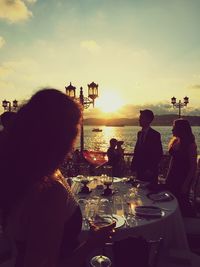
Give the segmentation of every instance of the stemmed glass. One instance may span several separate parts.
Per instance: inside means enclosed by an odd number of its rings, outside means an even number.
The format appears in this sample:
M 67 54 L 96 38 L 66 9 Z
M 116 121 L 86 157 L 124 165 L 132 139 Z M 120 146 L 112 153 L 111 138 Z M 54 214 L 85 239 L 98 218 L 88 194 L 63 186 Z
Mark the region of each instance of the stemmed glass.
M 81 193 L 89 194 L 91 192 L 88 186 L 87 185 L 90 181 L 89 177 L 88 176 L 80 175 L 81 176 L 81 180 L 80 181 L 83 185 L 83 186 L 80 192 Z
M 88 200 L 84 199 L 80 199 L 82 198 L 78 199 L 78 201 L 77 201 L 81 210 L 82 216 L 82 225 L 83 229 L 88 229 L 89 225 L 88 224 L 87 218 L 88 214 L 87 215 Z
M 106 196 L 111 195 L 112 193 L 112 189 L 109 187 L 112 185 L 113 181 L 113 177 L 109 176 L 108 176 L 105 174 L 104 173 L 101 177 L 103 183 L 106 187 L 104 190 L 104 191 L 103 195 Z
M 100 228 L 106 226 L 112 225 L 114 226 L 115 221 L 113 217 L 113 212 L 111 206 L 108 199 L 103 198 L 101 199 L 100 199 L 96 214 L 93 217 L 90 221 L 91 224 L 98 228 Z M 93 257 L 90 262 L 93 267 L 102 266 L 108 267 L 111 266 L 111 261 L 107 256 L 103 255 L 104 253 L 100 255 L 98 255 Z

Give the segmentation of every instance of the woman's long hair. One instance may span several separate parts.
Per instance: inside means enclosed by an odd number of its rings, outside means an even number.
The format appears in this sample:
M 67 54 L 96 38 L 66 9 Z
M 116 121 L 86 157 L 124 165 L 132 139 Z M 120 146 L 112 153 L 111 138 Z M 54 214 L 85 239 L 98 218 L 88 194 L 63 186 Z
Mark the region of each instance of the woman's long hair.
M 23 197 L 29 187 L 38 182 L 42 181 L 45 176 L 50 176 L 59 166 L 63 161 L 66 155 L 71 149 L 78 132 L 78 128 L 81 116 L 81 110 L 78 104 L 61 92 L 55 89 L 43 89 L 34 94 L 30 100 L 18 111 L 17 115 L 10 128 L 1 147 L 0 154 L 0 208 L 4 210 L 9 211 L 15 203 Z
M 181 147 L 186 148 L 190 145 L 190 144 L 195 142 L 195 138 L 192 132 L 192 129 L 188 120 L 180 118 L 181 119 L 178 119 L 174 120 L 173 125 L 173 130 L 175 137 L 174 137 L 171 139 L 169 147 L 172 147 L 174 144 L 179 143 Z
M 195 138 L 192 132 L 192 129 L 188 120 L 184 119 L 178 119 L 174 121 L 174 126 L 176 130 L 176 136 L 180 138 L 180 142 L 184 144 L 190 144 L 195 142 Z

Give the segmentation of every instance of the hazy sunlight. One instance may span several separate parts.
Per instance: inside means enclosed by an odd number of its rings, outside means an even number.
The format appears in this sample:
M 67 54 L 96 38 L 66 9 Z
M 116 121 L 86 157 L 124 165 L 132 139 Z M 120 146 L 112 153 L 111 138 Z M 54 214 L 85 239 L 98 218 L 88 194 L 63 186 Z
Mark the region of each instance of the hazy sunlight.
M 106 92 L 103 94 L 101 96 L 96 102 L 96 107 L 100 108 L 101 110 L 102 111 L 108 113 L 118 111 L 119 107 L 120 109 L 122 105 L 123 107 L 123 103 L 119 95 L 115 94 L 114 93 L 110 91 L 111 92 Z

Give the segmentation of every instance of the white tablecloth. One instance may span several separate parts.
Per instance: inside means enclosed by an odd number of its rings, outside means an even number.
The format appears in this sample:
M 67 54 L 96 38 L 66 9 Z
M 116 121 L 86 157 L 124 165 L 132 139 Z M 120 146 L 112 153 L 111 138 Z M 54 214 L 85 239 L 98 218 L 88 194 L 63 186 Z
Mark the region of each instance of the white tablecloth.
M 125 238 L 129 236 L 142 236 L 149 240 L 156 240 L 162 237 L 164 242 L 161 254 L 163 259 L 161 259 L 158 266 L 196 266 L 192 264 L 191 255 L 188 244 L 182 218 L 176 198 L 170 201 L 162 202 L 157 202 L 155 203 L 147 197 L 148 191 L 147 189 L 138 189 L 138 193 L 140 200 L 140 204 L 145 205 L 154 205 L 163 209 L 164 214 L 161 218 L 151 219 L 138 219 L 136 223 L 130 227 L 131 226 L 124 225 L 123 227 L 116 229 L 116 233 L 114 237 L 115 240 L 119 240 Z M 77 185 L 76 181 L 76 185 L 72 186 L 76 195 L 77 199 L 81 198 L 85 198 L 87 199 L 97 195 L 101 197 L 102 190 L 94 189 L 96 185 L 92 182 L 89 187 L 93 190 L 90 194 L 86 195 L 77 193 L 80 191 L 81 184 Z M 117 183 L 113 183 L 113 188 L 118 192 L 114 194 L 123 196 L 132 186 L 125 182 L 119 182 Z M 88 231 L 83 229 L 82 234 L 82 238 L 85 238 L 85 234 L 86 236 Z M 112 206 L 112 197 L 108 197 Z M 168 260 L 168 265 L 163 264 Z

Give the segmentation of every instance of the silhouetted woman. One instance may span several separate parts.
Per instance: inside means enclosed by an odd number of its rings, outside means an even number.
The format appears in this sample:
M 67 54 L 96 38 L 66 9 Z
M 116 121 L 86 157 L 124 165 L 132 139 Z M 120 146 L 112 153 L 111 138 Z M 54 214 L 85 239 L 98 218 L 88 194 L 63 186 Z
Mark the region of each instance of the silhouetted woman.
M 86 242 L 81 244 L 78 243 L 78 236 L 81 230 L 82 219 L 80 209 L 71 192 L 69 187 L 62 177 L 58 169 L 65 157 L 71 150 L 78 132 L 79 122 L 81 115 L 81 111 L 78 105 L 64 94 L 57 90 L 53 89 L 43 89 L 35 94 L 18 112 L 16 117 L 4 141 L 4 145 L 0 152 L 0 207 L 3 212 L 4 226 L 4 230 L 12 239 L 16 247 L 17 254 L 15 267 L 34 267 L 81 266 L 89 252 L 96 247 L 103 244 L 108 238 L 111 228 L 94 229 Z
M 169 153 L 171 157 L 168 173 L 166 179 L 166 183 L 167 187 L 177 198 L 183 215 L 186 216 L 192 214 L 191 206 L 189 202 L 189 194 L 193 180 L 195 176 L 197 165 L 197 148 L 194 135 L 193 135 L 191 127 L 188 121 L 184 119 L 178 119 L 174 121 L 172 132 L 174 136 L 169 145 Z

